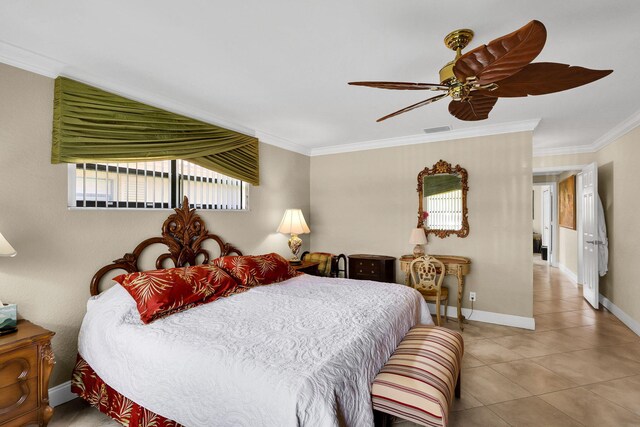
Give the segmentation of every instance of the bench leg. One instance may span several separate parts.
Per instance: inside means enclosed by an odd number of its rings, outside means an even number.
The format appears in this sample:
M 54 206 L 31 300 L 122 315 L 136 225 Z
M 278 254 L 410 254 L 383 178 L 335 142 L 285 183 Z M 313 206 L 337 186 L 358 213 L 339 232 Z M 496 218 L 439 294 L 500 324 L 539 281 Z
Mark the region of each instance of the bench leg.
M 374 423 L 375 427 L 392 427 L 393 421 L 393 417 L 390 415 L 386 413 L 380 411 L 374 410 Z
M 461 397 L 461 372 L 459 372 L 455 389 L 455 397 L 458 399 L 462 398 Z

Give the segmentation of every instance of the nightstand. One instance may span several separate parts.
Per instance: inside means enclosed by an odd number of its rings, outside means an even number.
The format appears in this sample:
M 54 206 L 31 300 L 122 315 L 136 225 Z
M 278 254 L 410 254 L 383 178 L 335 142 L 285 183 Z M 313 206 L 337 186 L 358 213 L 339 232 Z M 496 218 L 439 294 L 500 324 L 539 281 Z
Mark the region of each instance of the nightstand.
M 312 275 L 318 275 L 318 267 L 320 263 L 315 261 L 302 261 L 301 264 L 291 264 L 291 267 L 295 269 L 296 271 Z
M 55 362 L 50 342 L 54 333 L 25 320 L 19 320 L 16 333 L 0 337 L 0 426 L 46 426 L 53 415 L 53 408 L 49 406 L 48 391 L 49 377 Z
M 393 283 L 395 282 L 395 262 L 396 258 L 388 256 L 364 254 L 354 254 L 348 256 L 349 262 L 349 279 L 368 280 Z

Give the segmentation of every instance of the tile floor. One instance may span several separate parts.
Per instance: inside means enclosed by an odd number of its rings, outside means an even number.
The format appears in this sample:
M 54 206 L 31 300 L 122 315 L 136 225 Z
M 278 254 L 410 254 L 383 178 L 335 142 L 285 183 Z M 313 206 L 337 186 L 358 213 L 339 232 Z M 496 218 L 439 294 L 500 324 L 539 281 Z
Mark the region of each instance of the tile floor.
M 581 298 L 581 290 L 556 269 L 549 268 L 538 256 L 534 261 L 534 315 L 536 322 L 536 331 L 531 331 L 470 321 L 463 333 L 466 351 L 463 361 L 462 398 L 455 403 L 450 420 L 450 426 L 640 426 L 640 338 L 606 310 L 595 311 Z M 103 427 L 120 425 L 77 399 L 57 408 L 50 427 Z M 396 427 L 414 427 L 414 423 L 396 422 Z M 456 323 L 450 320 L 445 326 L 457 329 Z

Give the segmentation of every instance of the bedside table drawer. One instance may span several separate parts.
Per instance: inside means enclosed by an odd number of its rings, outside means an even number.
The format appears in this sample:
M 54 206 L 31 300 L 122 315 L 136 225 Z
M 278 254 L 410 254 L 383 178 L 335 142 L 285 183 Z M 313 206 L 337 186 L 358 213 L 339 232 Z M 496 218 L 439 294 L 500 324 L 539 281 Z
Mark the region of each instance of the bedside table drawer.
M 380 263 L 375 261 L 369 260 L 356 260 L 355 263 L 355 272 L 361 275 L 379 275 L 381 268 Z
M 37 347 L 31 346 L 11 351 L 0 355 L 0 389 L 15 383 L 20 379 L 27 379 L 37 376 Z
M 31 378 L 31 379 L 0 388 L 0 424 L 17 416 L 38 408 L 38 391 L 37 378 Z

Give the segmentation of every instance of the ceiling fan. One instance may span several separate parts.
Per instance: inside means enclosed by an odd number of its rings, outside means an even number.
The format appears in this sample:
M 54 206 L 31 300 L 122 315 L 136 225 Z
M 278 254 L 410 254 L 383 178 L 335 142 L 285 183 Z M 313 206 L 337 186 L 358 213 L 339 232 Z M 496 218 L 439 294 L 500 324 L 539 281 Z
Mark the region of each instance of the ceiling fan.
M 466 29 L 453 31 L 444 38 L 445 45 L 456 52 L 455 59 L 447 63 L 440 71 L 440 84 L 397 82 L 369 81 L 348 82 L 352 85 L 398 90 L 419 90 L 442 91 L 443 93 L 377 119 L 377 123 L 450 96 L 449 113 L 460 120 L 473 121 L 486 119 L 499 97 L 525 97 L 529 95 L 539 95 L 563 91 L 590 83 L 610 74 L 613 70 L 594 70 L 565 64 L 545 62 L 531 63 L 541 51 L 546 41 L 546 28 L 541 22 L 534 20 L 512 33 L 508 34 L 463 54 L 462 51 L 473 38 L 473 31 Z

